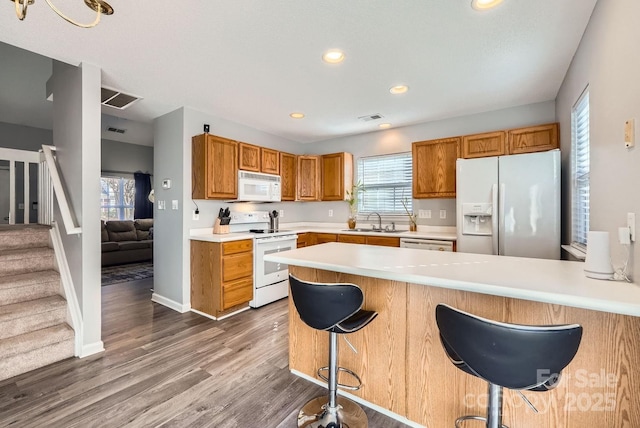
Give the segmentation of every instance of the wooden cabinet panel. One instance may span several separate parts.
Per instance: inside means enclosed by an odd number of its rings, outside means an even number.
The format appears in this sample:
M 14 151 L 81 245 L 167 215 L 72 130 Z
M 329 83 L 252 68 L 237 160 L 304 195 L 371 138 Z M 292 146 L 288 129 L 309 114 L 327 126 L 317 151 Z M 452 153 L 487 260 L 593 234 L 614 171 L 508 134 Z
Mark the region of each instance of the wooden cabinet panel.
M 413 198 L 450 198 L 455 197 L 456 189 L 456 160 L 459 156 L 460 137 L 450 138 L 412 143 L 413 167 Z
M 394 247 L 400 247 L 400 238 L 396 237 L 372 236 L 366 236 L 366 244 L 371 245 L 387 246 Z
M 358 235 L 340 234 L 338 237 L 338 242 L 349 243 L 362 244 L 366 244 L 366 236 L 362 235 Z
M 238 148 L 237 142 L 209 134 L 201 134 L 192 138 L 192 199 L 237 199 L 237 170 Z
M 321 200 L 326 201 L 338 201 L 346 199 L 345 191 L 350 190 L 353 184 L 353 156 L 349 153 L 341 152 L 331 154 L 323 155 L 321 159 L 322 164 L 321 169 Z
M 249 171 L 260 172 L 261 163 L 260 156 L 260 148 L 261 147 L 241 142 L 239 145 L 239 169 Z
M 245 252 L 252 251 L 253 247 L 253 242 L 250 238 L 245 240 L 231 241 L 222 243 L 223 255 L 228 255 Z
M 558 131 L 558 123 L 549 124 L 517 129 L 508 130 L 508 144 L 509 154 L 517 154 L 544 151 L 559 148 Z
M 475 158 L 491 156 L 500 156 L 506 154 L 506 134 L 503 130 L 502 131 L 494 132 L 472 135 L 467 135 L 462 138 L 462 158 Z
M 281 197 L 282 201 L 294 201 L 296 198 L 297 172 L 297 156 L 289 153 L 279 152 L 280 160 L 281 191 Z
M 260 148 L 261 164 L 261 172 L 266 173 L 273 174 L 277 175 L 280 174 L 280 157 L 278 151 L 262 147 Z
M 309 233 L 300 233 L 299 235 L 298 233 L 297 244 L 297 248 L 307 247 L 307 242 L 309 237 Z
M 222 309 L 225 310 L 237 305 L 250 301 L 253 297 L 253 281 L 251 277 L 245 278 L 223 284 L 222 291 Z
M 315 233 L 315 240 L 314 244 L 320 244 L 330 242 L 337 242 L 338 238 L 338 234 L 324 233 Z
M 298 156 L 298 185 L 297 200 L 306 201 L 319 201 L 320 165 L 319 156 L 300 155 L 302 156 Z
M 231 281 L 248 276 L 252 276 L 253 270 L 253 253 L 240 253 L 229 256 L 224 256 L 222 264 L 222 276 L 223 282 Z

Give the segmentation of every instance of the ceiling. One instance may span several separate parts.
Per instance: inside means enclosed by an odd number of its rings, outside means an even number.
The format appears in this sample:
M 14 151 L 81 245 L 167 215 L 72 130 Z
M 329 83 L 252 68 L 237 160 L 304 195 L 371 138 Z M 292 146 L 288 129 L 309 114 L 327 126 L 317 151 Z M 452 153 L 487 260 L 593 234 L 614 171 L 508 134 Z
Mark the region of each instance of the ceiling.
M 76 65 L 86 61 L 102 68 L 103 85 L 145 98 L 123 112 L 103 107 L 104 121 L 114 121 L 114 126 L 137 128 L 140 135 L 151 132 L 151 120 L 183 105 L 297 142 L 310 143 L 348 135 L 377 131 L 380 123 L 387 122 L 396 127 L 555 99 L 597 0 L 506 0 L 494 10 L 479 12 L 470 7 L 470 0 L 326 0 L 321 2 L 245 0 L 196 2 L 108 0 L 116 11 L 91 30 L 74 27 L 58 17 L 43 0 L 35 2 L 24 22 L 16 19 L 11 1 L 0 5 L 0 40 L 12 46 L 0 45 L 0 115 L 2 121 L 51 129 L 50 105 L 44 99 L 44 87 L 36 83 L 51 76 L 51 58 Z M 77 0 L 53 0 L 55 5 L 79 20 L 92 21 L 91 11 Z M 321 61 L 323 51 L 338 47 L 347 53 L 344 63 L 332 66 Z M 390 86 L 406 84 L 411 89 L 403 95 L 390 95 Z M 380 113 L 381 120 L 363 121 L 357 117 Z M 289 114 L 295 111 L 306 113 L 305 119 L 290 119 Z M 13 45 L 41 55 L 26 54 Z

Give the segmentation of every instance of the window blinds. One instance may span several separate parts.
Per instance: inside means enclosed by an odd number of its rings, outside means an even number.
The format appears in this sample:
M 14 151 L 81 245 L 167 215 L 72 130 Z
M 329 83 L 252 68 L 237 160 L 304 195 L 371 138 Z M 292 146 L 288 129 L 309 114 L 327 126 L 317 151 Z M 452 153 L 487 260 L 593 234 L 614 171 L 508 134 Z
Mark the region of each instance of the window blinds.
M 359 212 L 365 214 L 373 212 L 389 215 L 407 215 L 401 201 L 406 201 L 408 211 L 412 212 L 412 161 L 411 152 L 397 154 L 359 158 L 358 163 L 358 180 L 365 186 L 365 191 L 360 194 L 358 206 Z
M 589 133 L 589 94 L 587 88 L 572 110 L 572 245 L 586 251 L 587 239 L 587 233 L 589 229 L 589 155 L 590 150 Z

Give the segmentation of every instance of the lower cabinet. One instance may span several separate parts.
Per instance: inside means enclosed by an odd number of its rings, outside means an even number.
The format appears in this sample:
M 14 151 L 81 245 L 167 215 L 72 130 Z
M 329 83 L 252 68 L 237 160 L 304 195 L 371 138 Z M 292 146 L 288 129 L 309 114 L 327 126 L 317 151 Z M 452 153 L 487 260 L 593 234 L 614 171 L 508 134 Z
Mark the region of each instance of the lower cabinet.
M 400 238 L 396 237 L 364 235 L 349 234 L 317 233 L 311 232 L 306 234 L 305 246 L 320 244 L 328 242 L 336 242 L 360 244 L 376 245 L 396 247 L 400 247 Z M 300 234 L 297 242 L 300 243 Z
M 252 239 L 219 243 L 191 240 L 191 308 L 212 316 L 216 318 L 241 307 L 247 306 L 248 302 L 253 298 L 253 244 Z
M 310 233 L 299 233 L 297 236 L 297 248 L 300 248 L 305 247 L 310 245 L 308 242 Z

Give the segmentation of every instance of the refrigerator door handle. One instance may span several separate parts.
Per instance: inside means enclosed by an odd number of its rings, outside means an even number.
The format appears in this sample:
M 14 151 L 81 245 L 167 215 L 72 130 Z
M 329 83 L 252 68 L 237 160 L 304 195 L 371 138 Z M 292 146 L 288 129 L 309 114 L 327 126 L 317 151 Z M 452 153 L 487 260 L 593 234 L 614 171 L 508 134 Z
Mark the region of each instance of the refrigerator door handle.
M 506 236 L 505 225 L 505 205 L 506 191 L 506 187 L 505 183 L 501 183 L 500 187 L 499 198 L 499 228 L 503 233 L 501 238 L 499 242 L 499 255 L 505 255 L 505 240 Z
M 498 185 L 493 183 L 492 188 L 492 202 L 493 206 L 492 223 L 492 255 L 499 255 L 498 241 L 499 243 L 499 231 L 497 209 L 498 211 Z

